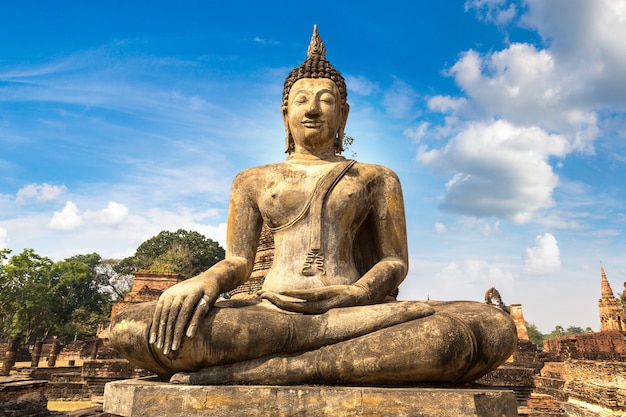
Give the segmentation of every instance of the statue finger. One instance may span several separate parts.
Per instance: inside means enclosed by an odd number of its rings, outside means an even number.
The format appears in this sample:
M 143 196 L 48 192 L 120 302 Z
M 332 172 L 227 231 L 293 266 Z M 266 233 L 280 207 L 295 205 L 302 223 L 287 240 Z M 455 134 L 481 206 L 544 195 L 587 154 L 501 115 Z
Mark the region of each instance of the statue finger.
M 205 297 L 201 298 L 195 307 L 195 310 L 187 328 L 186 335 L 187 337 L 192 338 L 195 336 L 200 320 L 203 318 L 210 308 L 210 304 L 207 300 L 205 295 Z
M 176 297 L 170 308 L 166 327 L 165 338 L 165 343 L 163 349 L 163 353 L 167 354 L 171 351 L 171 347 L 174 336 L 174 327 L 176 323 L 179 319 L 179 313 L 181 309 L 183 301 L 181 297 Z
M 288 311 L 300 313 L 305 314 L 317 314 L 322 311 L 318 308 L 318 302 L 306 301 L 296 298 L 297 301 L 292 301 L 289 299 L 287 299 L 285 295 L 266 292 L 262 294 L 262 298 L 269 300 L 273 304 L 282 309 Z
M 173 335 L 173 339 L 171 347 L 171 351 L 176 351 L 180 346 L 182 339 L 183 334 L 185 327 L 193 313 L 194 308 L 196 305 L 196 297 L 187 297 L 183 303 L 177 318 L 174 328 Z
M 308 301 L 320 301 L 335 297 L 345 291 L 345 286 L 332 285 L 334 286 L 330 286 L 310 289 L 288 290 L 280 293 L 282 295 Z
M 171 302 L 172 302 L 170 297 L 163 299 L 160 315 L 159 314 L 158 331 L 156 344 L 156 348 L 161 349 L 164 345 L 164 341 L 166 334 L 166 328 L 168 317 L 170 313 Z M 158 301 L 161 303 L 161 300 Z
M 162 308 L 162 303 L 160 300 L 156 305 L 151 324 L 150 330 L 149 343 L 154 344 L 157 339 L 158 330 Z

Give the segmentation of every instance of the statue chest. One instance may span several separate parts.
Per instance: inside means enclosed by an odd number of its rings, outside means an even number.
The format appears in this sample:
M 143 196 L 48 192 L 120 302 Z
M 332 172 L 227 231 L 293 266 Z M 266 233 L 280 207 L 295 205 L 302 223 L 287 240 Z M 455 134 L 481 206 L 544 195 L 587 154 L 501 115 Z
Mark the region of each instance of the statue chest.
M 295 175 L 284 177 L 281 181 L 269 182 L 261 193 L 258 206 L 265 221 L 272 227 L 281 226 L 291 221 L 305 210 L 303 217 L 308 218 L 311 214 L 311 207 L 316 205 L 311 202 L 323 196 L 315 195 L 315 187 L 321 175 Z M 322 215 L 326 223 L 334 224 L 338 226 L 362 220 L 371 206 L 370 185 L 349 171 L 334 187 L 325 198 Z

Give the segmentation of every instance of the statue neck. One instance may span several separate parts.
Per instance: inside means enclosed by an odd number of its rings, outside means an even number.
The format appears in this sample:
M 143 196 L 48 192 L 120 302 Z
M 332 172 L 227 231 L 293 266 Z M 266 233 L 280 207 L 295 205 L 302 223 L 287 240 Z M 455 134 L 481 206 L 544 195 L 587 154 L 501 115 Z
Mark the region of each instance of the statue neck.
M 333 153 L 329 155 L 328 154 L 320 155 L 308 153 L 304 153 L 294 152 L 287 157 L 287 162 L 305 164 L 315 164 L 332 163 L 346 160 L 343 156 Z

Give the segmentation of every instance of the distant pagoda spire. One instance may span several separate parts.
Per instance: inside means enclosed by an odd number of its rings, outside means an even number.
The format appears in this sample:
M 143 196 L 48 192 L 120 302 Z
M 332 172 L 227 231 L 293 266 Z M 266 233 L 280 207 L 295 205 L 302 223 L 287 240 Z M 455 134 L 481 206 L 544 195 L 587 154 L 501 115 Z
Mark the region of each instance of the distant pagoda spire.
M 606 275 L 602 263 L 601 265 L 601 298 L 605 300 L 609 299 L 614 300 L 615 296 Z
M 601 263 L 601 298 L 598 303 L 601 323 L 601 331 L 615 331 L 626 332 L 626 322 L 624 319 L 626 315 L 626 312 L 620 300 L 616 298 L 609 283 L 602 265 Z

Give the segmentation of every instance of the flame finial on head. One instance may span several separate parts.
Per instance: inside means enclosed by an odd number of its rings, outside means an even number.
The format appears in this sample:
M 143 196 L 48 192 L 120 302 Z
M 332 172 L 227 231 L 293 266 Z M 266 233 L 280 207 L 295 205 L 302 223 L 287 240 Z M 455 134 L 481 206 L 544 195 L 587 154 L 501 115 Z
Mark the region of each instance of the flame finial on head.
M 310 59 L 316 56 L 322 59 L 325 59 L 326 49 L 324 44 L 318 32 L 318 27 L 315 23 L 313 32 L 310 43 L 308 47 L 307 54 L 307 59 Z

